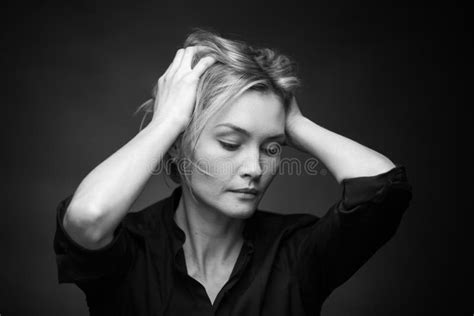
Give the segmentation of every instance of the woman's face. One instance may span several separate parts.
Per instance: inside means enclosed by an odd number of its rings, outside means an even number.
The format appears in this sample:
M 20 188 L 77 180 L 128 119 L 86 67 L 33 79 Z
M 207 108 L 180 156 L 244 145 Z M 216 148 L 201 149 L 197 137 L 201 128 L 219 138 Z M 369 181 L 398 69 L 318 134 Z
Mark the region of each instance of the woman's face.
M 191 185 L 196 199 L 206 207 L 234 218 L 246 218 L 252 215 L 266 190 L 278 171 L 280 160 L 280 155 L 285 139 L 285 114 L 284 107 L 280 99 L 273 93 L 264 93 L 256 91 L 247 91 L 233 103 L 208 121 L 197 143 L 194 158 L 199 166 L 215 177 L 211 177 L 195 168 L 191 175 Z M 257 194 L 238 193 L 233 190 L 252 188 L 258 190 Z

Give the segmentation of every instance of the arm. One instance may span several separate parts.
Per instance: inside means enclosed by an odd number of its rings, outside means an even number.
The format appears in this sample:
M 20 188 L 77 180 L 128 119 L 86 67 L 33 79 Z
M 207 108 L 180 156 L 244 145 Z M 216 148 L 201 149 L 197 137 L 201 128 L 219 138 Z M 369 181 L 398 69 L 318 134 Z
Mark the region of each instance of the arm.
M 169 121 L 164 121 L 150 124 L 146 127 L 125 145 L 100 164 L 87 175 L 78 187 L 64 217 L 63 226 L 72 239 L 86 248 L 93 249 L 103 247 L 111 241 L 113 232 L 121 220 L 128 212 L 132 204 L 141 192 L 152 173 L 153 169 L 164 155 L 179 134 L 179 125 Z
M 289 143 L 299 149 L 319 158 L 330 170 L 342 187 L 342 198 L 330 207 L 327 213 L 313 224 L 301 231 L 301 239 L 297 244 L 296 266 L 295 270 L 300 281 L 303 299 L 308 306 L 315 304 L 315 292 L 326 298 L 337 287 L 346 281 L 386 243 L 393 237 L 407 208 L 412 197 L 412 188 L 407 179 L 405 167 L 401 165 L 396 165 L 383 155 L 351 140 L 321 127 L 302 116 L 294 99 L 287 117 L 287 134 Z
M 326 129 L 318 125 L 302 115 L 297 106 L 296 99 L 293 99 L 287 121 L 287 133 L 291 142 L 295 147 L 316 157 L 321 160 L 335 178 L 340 185 L 344 179 L 367 176 L 372 176 L 386 172 L 395 167 L 394 163 L 383 155 L 369 148 L 350 139 Z
M 412 189 L 407 177 L 405 166 L 399 165 L 387 172 L 369 177 L 359 177 L 342 180 L 342 198 L 332 205 L 326 213 L 313 224 L 300 231 L 300 238 L 295 246 L 297 250 L 295 269 L 306 304 L 311 305 L 316 297 L 327 297 L 336 288 L 348 280 L 382 247 L 395 235 L 412 197 Z
M 114 231 L 143 189 L 154 169 L 190 120 L 194 105 L 197 84 L 201 75 L 215 60 L 210 57 L 204 57 L 191 69 L 191 62 L 195 52 L 199 51 L 200 47 L 189 47 L 177 51 L 175 58 L 165 73 L 158 82 L 158 94 L 156 98 L 153 119 L 151 123 L 120 149 L 90 172 L 79 185 L 67 210 L 63 222 L 63 226 L 72 239 L 84 247 L 90 249 L 102 248 L 113 240 Z

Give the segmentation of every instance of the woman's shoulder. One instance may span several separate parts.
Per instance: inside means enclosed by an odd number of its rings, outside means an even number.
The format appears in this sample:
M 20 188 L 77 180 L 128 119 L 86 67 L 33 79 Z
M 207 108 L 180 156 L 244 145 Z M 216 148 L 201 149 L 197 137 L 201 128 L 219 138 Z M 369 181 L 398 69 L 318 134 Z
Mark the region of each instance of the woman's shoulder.
M 129 212 L 124 218 L 122 222 L 123 226 L 127 229 L 133 232 L 141 234 L 152 232 L 157 232 L 159 228 L 164 225 L 164 219 L 165 213 L 167 209 L 167 203 L 168 198 L 165 198 L 152 203 L 145 207 L 137 211 L 133 212 Z

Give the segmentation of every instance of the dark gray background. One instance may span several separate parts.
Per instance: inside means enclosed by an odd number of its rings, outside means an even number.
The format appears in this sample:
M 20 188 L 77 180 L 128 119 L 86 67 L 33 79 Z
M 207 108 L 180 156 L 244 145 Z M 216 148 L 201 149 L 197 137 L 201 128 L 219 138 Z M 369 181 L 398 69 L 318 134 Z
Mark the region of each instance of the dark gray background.
M 467 281 L 468 262 L 461 256 L 469 249 L 459 234 L 462 215 L 457 208 L 457 108 L 462 102 L 461 91 L 466 87 L 460 78 L 465 64 L 462 43 L 473 40 L 464 28 L 465 18 L 462 8 L 421 6 L 411 7 L 382 6 L 352 1 L 310 6 L 291 2 L 252 3 L 219 1 L 211 4 L 198 1 L 191 4 L 155 2 L 124 5 L 117 2 L 104 2 L 70 1 L 66 4 L 61 2 L 21 3 L 4 8 L 2 35 L 3 100 L 6 168 L 5 202 L 0 217 L 0 312 L 2 316 L 25 315 L 87 315 L 83 293 L 73 285 L 58 285 L 52 244 L 57 204 L 75 189 L 88 172 L 138 133 L 140 118 L 131 116 L 135 108 L 149 97 L 152 85 L 165 70 L 192 27 L 209 27 L 227 36 L 278 49 L 296 60 L 303 85 L 297 96 L 303 113 L 318 124 L 357 141 L 384 154 L 396 162 L 406 166 L 414 197 L 395 237 L 347 282 L 330 296 L 323 307 L 323 315 L 454 315 L 462 309 L 472 312 L 472 305 L 465 307 L 467 294 L 460 286 Z M 275 179 L 259 207 L 280 212 L 307 212 L 320 216 L 341 197 L 341 189 L 332 175 L 296 176 L 282 175 Z M 158 175 L 153 177 L 134 207 L 135 211 L 169 195 L 172 189 Z M 309 157 L 289 149 L 283 154 L 304 159 Z

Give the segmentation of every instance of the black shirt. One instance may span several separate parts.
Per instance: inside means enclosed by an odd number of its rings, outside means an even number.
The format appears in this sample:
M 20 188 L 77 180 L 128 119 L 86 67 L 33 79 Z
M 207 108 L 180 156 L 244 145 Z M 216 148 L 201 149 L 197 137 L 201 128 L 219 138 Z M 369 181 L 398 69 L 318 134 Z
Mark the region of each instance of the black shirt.
M 185 240 L 185 234 L 176 224 L 173 217 L 182 192 L 181 187 L 176 187 L 170 196 L 151 205 L 136 213 L 127 214 L 115 231 L 113 241 L 102 249 L 88 250 L 73 241 L 67 234 L 62 225 L 62 219 L 73 194 L 60 202 L 57 209 L 57 227 L 54 240 L 54 245 L 57 261 L 59 283 L 72 282 L 78 285 L 85 294 L 91 315 L 268 315 L 276 316 L 291 315 L 320 315 L 321 306 L 332 291 L 347 280 L 382 246 L 394 235 L 412 197 L 412 187 L 407 181 L 406 168 L 398 163 L 394 169 L 376 176 L 345 179 L 342 183 L 343 197 L 331 206 L 326 214 L 320 218 L 310 214 L 280 214 L 259 209 L 249 218 L 245 220 L 244 243 L 230 277 L 212 304 L 203 286 L 197 281 L 188 275 L 182 246 Z

